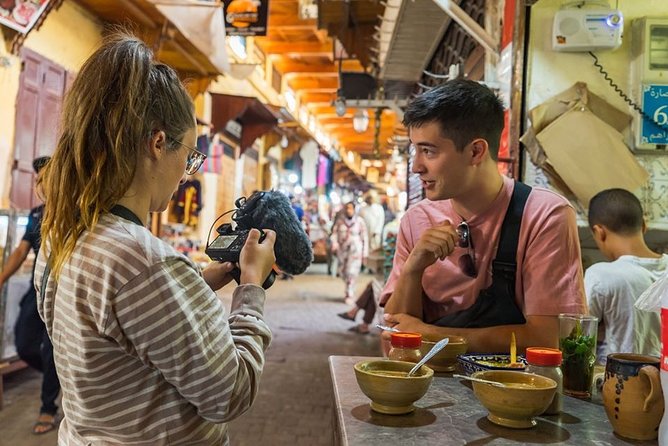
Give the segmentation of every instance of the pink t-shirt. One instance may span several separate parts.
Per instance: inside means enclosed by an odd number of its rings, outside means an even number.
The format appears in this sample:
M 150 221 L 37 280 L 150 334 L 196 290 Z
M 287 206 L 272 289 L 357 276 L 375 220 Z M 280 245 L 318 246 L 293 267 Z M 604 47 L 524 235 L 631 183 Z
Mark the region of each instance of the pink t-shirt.
M 586 313 L 586 305 L 583 287 L 583 277 L 575 213 L 571 205 L 562 197 L 548 190 L 533 187 L 524 210 L 517 249 L 516 302 L 526 316 L 544 316 L 562 313 Z M 468 277 L 461 270 L 457 259 L 468 251 L 457 246 L 451 255 L 427 268 L 421 282 L 427 298 L 423 298 L 424 320 L 430 323 L 445 315 L 466 309 L 473 304 L 480 291 L 489 287 L 492 282 L 492 261 L 495 256 L 499 240 L 501 227 L 514 187 L 514 180 L 504 177 L 503 189 L 489 208 L 467 220 L 471 232 L 478 274 L 476 278 Z M 401 221 L 392 271 L 382 292 L 380 301 L 382 306 L 389 300 L 406 259 L 424 231 L 447 220 L 456 226 L 463 220 L 454 210 L 450 200 L 436 201 L 423 200 L 408 210 Z

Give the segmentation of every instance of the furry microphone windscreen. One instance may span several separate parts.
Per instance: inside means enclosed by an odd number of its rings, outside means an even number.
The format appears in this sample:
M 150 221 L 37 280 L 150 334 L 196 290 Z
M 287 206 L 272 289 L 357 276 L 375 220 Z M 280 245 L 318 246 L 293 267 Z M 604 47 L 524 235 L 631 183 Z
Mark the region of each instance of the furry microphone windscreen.
M 281 270 L 289 274 L 301 274 L 306 270 L 313 260 L 312 245 L 288 199 L 283 193 L 276 191 L 267 191 L 260 200 L 254 210 L 252 216 L 255 227 L 271 229 L 276 232 L 276 240 L 274 250 L 277 264 Z

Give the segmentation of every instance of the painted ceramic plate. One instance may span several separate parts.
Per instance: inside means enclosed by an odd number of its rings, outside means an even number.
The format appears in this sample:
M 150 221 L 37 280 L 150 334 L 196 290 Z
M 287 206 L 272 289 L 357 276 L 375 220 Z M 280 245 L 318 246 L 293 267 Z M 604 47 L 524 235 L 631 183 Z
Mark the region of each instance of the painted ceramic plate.
M 491 370 L 511 370 L 524 371 L 526 367 L 526 360 L 522 355 L 518 355 L 517 362 L 523 365 L 510 367 L 510 354 L 479 354 L 473 353 L 471 354 L 466 354 L 457 356 L 458 363 L 463 373 L 469 376 L 478 371 Z

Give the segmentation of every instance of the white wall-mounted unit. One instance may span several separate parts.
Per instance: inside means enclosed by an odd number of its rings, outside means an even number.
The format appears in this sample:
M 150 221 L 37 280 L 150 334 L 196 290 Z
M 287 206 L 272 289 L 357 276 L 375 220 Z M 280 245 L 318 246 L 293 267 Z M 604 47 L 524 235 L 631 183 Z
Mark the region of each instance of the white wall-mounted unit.
M 668 84 L 668 17 L 659 18 L 657 17 L 642 17 L 632 21 L 632 26 L 631 55 L 634 74 L 639 82 L 652 82 Z
M 645 118 L 639 113 L 635 113 L 634 132 L 637 136 L 637 147 L 643 149 L 665 148 L 668 143 L 668 17 L 642 17 L 632 21 L 631 62 L 631 89 L 633 98 L 643 111 Z
M 585 9 L 574 8 L 558 10 L 554 17 L 552 32 L 552 50 L 567 52 L 581 52 L 607 50 L 614 50 L 622 44 L 623 22 L 623 15 L 619 10 L 609 9 Z

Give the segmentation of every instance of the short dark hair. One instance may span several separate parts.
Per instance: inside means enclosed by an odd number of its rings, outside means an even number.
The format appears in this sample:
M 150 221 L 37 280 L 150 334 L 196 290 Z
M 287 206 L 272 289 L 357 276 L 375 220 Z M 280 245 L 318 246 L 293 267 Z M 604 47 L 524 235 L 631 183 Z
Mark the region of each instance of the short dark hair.
M 47 163 L 51 158 L 50 156 L 43 156 L 37 158 L 33 160 L 32 166 L 35 173 L 38 174 L 40 171 Z
M 633 194 L 627 190 L 619 188 L 615 188 L 602 191 L 596 194 L 591 200 L 589 204 L 588 221 L 591 229 L 595 225 L 600 225 L 605 226 L 608 230 L 621 235 L 632 235 L 642 230 L 643 220 L 643 212 L 641 204 L 638 198 Z
M 440 126 L 443 136 L 452 140 L 459 152 L 475 138 L 484 138 L 488 143 L 491 156 L 495 160 L 498 155 L 500 137 L 504 127 L 504 109 L 501 99 L 491 90 L 486 86 L 478 82 L 462 79 L 455 79 L 433 88 L 416 97 L 408 106 L 404 114 L 403 123 L 405 127 L 420 127 L 428 123 L 437 122 Z

